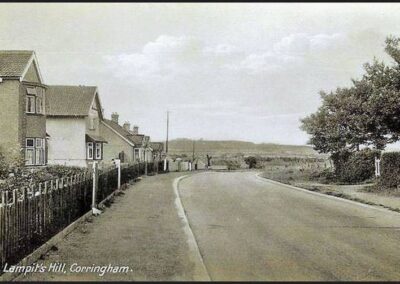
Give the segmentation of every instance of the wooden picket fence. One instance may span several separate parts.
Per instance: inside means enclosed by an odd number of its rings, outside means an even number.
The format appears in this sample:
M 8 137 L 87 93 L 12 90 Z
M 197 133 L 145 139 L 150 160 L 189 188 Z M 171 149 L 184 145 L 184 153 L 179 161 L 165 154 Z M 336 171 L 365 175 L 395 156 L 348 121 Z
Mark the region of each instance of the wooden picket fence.
M 93 180 L 91 169 L 79 174 L 49 181 L 32 186 L 14 190 L 1 192 L 0 217 L 0 266 L 2 271 L 5 264 L 15 264 L 51 238 L 91 209 Z M 96 204 L 105 198 L 117 189 L 118 179 L 118 170 L 114 167 L 98 171 L 98 188 L 96 192 Z M 145 163 L 121 166 L 121 185 L 145 173 Z M 153 173 L 156 167 L 151 163 L 147 163 L 148 173 Z

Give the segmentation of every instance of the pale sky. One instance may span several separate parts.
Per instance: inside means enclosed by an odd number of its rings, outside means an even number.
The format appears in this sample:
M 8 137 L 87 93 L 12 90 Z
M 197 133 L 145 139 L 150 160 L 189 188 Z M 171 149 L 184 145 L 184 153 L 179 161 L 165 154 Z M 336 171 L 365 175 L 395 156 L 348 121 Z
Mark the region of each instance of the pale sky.
M 228 139 L 289 144 L 305 144 L 308 136 L 299 129 L 299 119 L 316 110 L 320 103 L 319 90 L 331 91 L 338 86 L 349 86 L 351 78 L 357 78 L 363 73 L 362 64 L 376 58 L 390 62 L 384 52 L 384 39 L 388 34 L 400 36 L 400 3 L 355 3 L 351 4 L 339 3 L 268 3 L 238 4 L 220 3 L 187 4 L 99 3 L 92 4 L 0 3 L 0 49 L 27 49 L 36 51 L 45 84 L 97 85 L 107 119 L 113 111 L 120 113 L 120 122 L 129 121 L 140 126 L 139 131 L 150 135 L 153 141 L 165 139 L 166 111 L 170 110 L 170 138 L 198 138 L 218 140 Z

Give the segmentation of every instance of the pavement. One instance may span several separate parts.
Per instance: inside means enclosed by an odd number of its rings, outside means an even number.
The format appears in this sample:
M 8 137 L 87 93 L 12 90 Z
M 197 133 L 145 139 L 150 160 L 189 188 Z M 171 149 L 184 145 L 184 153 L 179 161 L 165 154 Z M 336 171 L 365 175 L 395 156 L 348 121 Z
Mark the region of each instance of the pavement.
M 183 179 L 179 185 L 179 191 L 186 214 L 195 237 L 207 271 L 212 280 L 297 280 L 301 281 L 326 280 L 400 280 L 400 214 L 395 212 L 304 190 L 299 190 L 282 184 L 274 183 L 256 176 L 254 172 L 202 173 Z
M 184 175 L 183 173 L 159 174 L 158 175 L 144 178 L 139 182 L 129 187 L 122 196 L 117 197 L 114 202 L 104 213 L 79 227 L 69 235 L 53 250 L 37 263 L 49 267 L 51 263 L 66 263 L 66 274 L 60 272 L 30 273 L 25 276 L 22 275 L 15 280 L 22 281 L 77 281 L 90 280 L 94 281 L 105 280 L 113 281 L 118 280 L 152 281 L 167 280 L 195 280 L 195 264 L 191 255 L 181 219 L 178 215 L 175 205 L 176 196 L 173 189 L 173 180 L 178 177 Z M 107 273 L 102 276 L 97 273 L 74 273 L 67 269 L 76 262 L 80 267 L 105 266 L 111 264 L 113 268 L 127 266 L 131 269 L 127 272 Z

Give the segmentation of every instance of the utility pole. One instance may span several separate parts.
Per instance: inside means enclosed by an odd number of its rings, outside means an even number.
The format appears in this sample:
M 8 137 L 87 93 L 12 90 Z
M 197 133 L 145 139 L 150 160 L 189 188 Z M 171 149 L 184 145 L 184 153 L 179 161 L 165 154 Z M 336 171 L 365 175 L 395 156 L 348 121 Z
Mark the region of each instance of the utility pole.
M 168 171 L 169 169 L 168 162 L 167 164 L 168 148 L 168 144 L 169 128 L 169 111 L 167 111 L 167 127 L 166 144 L 165 151 L 164 168 L 164 172 Z
M 168 138 L 169 134 L 169 111 L 167 111 L 167 129 L 166 144 L 166 154 L 168 154 L 168 140 L 169 136 Z
M 193 140 L 192 155 L 192 160 L 194 163 L 195 155 L 195 140 Z
M 193 138 L 193 146 L 192 159 L 192 163 L 190 165 L 190 170 L 192 171 L 196 169 L 196 167 L 194 165 L 194 147 L 195 141 Z

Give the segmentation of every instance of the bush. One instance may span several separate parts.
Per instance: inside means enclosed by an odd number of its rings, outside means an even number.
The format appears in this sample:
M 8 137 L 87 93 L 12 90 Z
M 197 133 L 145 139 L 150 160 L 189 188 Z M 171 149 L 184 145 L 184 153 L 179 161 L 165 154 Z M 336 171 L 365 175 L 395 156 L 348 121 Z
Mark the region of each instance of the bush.
M 228 160 L 227 162 L 226 160 L 226 165 L 229 171 L 230 170 L 235 170 L 240 169 L 240 165 L 241 166 L 239 161 L 233 160 Z
M 399 184 L 400 186 L 400 152 L 387 152 L 382 154 L 381 165 L 381 176 L 378 183 L 380 187 L 389 188 L 396 188 Z
M 253 156 L 248 156 L 250 157 L 246 157 L 244 160 L 247 165 L 249 165 L 250 170 L 252 168 L 256 168 L 257 162 L 257 158 Z
M 336 161 L 335 166 L 335 173 L 339 181 L 347 183 L 361 182 L 370 179 L 374 177 L 375 169 L 375 157 L 380 156 L 380 152 L 376 150 L 372 150 L 367 148 L 360 151 L 348 153 L 342 156 L 340 162 Z

